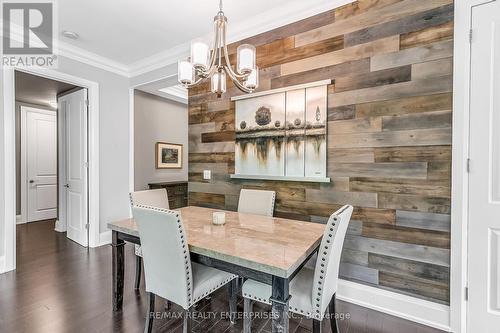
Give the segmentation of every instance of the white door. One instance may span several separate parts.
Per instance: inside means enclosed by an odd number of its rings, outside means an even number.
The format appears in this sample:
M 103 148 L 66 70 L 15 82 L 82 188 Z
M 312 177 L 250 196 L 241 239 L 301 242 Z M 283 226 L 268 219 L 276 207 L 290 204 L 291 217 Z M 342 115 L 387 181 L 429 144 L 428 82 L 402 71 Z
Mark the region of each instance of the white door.
M 88 246 L 88 185 L 87 126 L 88 115 L 86 102 L 87 98 L 87 89 L 81 89 L 63 96 L 58 99 L 58 104 L 61 112 L 63 112 L 65 124 L 64 129 L 64 152 L 65 156 L 64 161 L 65 181 L 62 185 L 65 200 L 64 204 L 66 208 L 63 217 L 67 231 L 67 237 L 76 242 L 84 246 Z
M 470 177 L 469 209 L 468 276 L 469 292 L 468 315 L 468 332 L 495 333 L 500 332 L 500 0 L 475 7 L 472 13 L 472 28 L 473 34 L 471 50 L 471 74 L 470 145 Z
M 25 122 L 22 127 L 26 132 L 22 134 L 25 144 L 21 148 L 25 148 L 24 155 L 26 163 L 21 163 L 23 168 L 26 168 L 25 180 L 26 192 L 26 222 L 36 221 L 57 218 L 57 120 L 55 112 L 32 108 L 27 107 L 23 107 L 22 116 Z

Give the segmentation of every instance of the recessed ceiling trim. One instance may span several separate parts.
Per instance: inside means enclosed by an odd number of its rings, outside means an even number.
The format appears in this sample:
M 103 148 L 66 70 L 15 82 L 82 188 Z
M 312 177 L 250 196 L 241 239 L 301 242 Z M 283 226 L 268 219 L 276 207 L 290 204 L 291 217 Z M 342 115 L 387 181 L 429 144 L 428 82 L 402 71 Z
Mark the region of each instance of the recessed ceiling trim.
M 356 1 L 354 0 L 322 0 L 315 4 L 311 5 L 309 1 L 296 1 L 264 12 L 232 26 L 227 36 L 228 44 L 251 37 L 258 34 L 272 30 L 277 28 L 321 13 L 344 5 Z M 134 77 L 177 62 L 177 60 L 189 54 L 190 40 L 183 44 L 156 54 L 143 60 L 133 63 L 130 67 L 130 76 Z
M 231 31 L 228 31 L 228 43 L 230 43 L 250 37 L 315 15 L 338 7 L 356 1 L 354 0 L 321 0 L 313 4 L 307 1 L 300 1 L 290 2 L 283 6 L 271 9 L 237 24 L 231 26 Z M 68 44 L 59 40 L 59 55 L 120 75 L 131 78 L 150 72 L 177 62 L 178 59 L 189 55 L 190 40 L 185 43 L 153 55 L 137 62 L 127 65 L 85 50 Z

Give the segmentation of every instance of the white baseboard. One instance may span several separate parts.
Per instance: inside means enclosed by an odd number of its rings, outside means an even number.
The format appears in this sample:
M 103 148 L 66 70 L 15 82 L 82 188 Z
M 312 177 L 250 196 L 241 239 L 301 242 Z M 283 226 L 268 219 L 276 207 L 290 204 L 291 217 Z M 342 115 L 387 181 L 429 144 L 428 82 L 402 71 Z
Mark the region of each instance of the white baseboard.
M 0 256 L 0 274 L 4 273 L 6 272 L 5 267 L 5 256 Z
M 55 228 L 53 229 L 57 232 L 67 232 L 66 227 L 64 223 L 57 219 L 55 223 Z
M 16 224 L 22 224 L 26 223 L 26 221 L 22 221 L 22 215 L 16 215 Z
M 429 326 L 449 332 L 451 331 L 450 324 L 450 310 L 449 306 L 444 305 L 401 294 L 345 280 L 340 279 L 338 287 L 337 298 L 341 300 L 356 304 L 361 306 L 402 318 Z
M 100 234 L 99 241 L 99 245 L 97 246 L 102 246 L 111 244 L 112 236 L 112 232 L 109 230 L 101 233 Z

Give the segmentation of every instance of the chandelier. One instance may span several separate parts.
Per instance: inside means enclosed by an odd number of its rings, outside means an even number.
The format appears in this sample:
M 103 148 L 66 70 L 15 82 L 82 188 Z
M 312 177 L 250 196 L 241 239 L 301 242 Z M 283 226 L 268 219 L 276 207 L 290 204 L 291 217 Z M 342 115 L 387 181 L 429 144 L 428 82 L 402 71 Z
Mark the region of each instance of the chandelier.
M 179 61 L 178 66 L 178 80 L 184 87 L 189 88 L 197 85 L 211 77 L 211 91 L 216 94 L 220 98 L 222 94 L 226 92 L 226 74 L 238 88 L 245 93 L 252 93 L 258 86 L 258 68 L 256 65 L 256 50 L 254 46 L 249 44 L 242 44 L 237 49 L 237 59 L 236 72 L 232 67 L 229 60 L 229 56 L 226 43 L 226 33 L 227 19 L 222 9 L 222 0 L 220 0 L 219 7 L 219 11 L 214 18 L 214 40 L 212 49 L 201 39 L 192 40 L 191 45 L 190 56 L 188 59 Z

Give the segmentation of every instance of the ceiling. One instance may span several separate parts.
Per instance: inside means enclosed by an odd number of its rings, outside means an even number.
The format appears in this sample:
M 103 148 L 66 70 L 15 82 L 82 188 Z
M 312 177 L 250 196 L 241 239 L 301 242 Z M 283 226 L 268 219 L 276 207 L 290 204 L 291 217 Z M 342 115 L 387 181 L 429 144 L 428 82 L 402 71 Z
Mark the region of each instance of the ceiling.
M 15 97 L 16 101 L 50 107 L 54 108 L 57 102 L 56 98 L 58 94 L 67 91 L 76 87 L 76 86 L 70 84 L 49 79 L 33 75 L 18 71 L 15 71 Z
M 217 14 L 219 0 L 150 0 L 146 1 L 128 0 L 66 0 L 57 2 L 59 53 L 124 76 L 133 77 L 175 63 L 180 59 L 188 55 L 190 40 L 200 37 L 209 37 L 212 33 L 213 17 Z M 236 0 L 224 0 L 224 11 L 229 20 L 228 41 L 232 42 L 285 25 L 353 1 L 354 0 L 254 0 L 250 1 Z M 62 36 L 62 31 L 71 31 L 78 34 L 79 38 L 75 40 Z
M 123 64 L 128 65 L 165 50 L 179 45 L 199 36 L 206 35 L 212 31 L 212 20 L 218 11 L 218 0 L 184 0 L 180 1 L 158 0 L 139 1 L 133 0 L 66 0 L 58 2 L 59 21 L 58 23 L 60 32 L 65 30 L 77 32 L 80 38 L 76 40 L 61 38 L 64 42 L 97 54 Z M 286 3 L 291 0 L 256 0 L 248 1 L 226 0 L 224 4 L 224 10 L 231 24 L 259 14 L 262 10 L 278 6 Z

